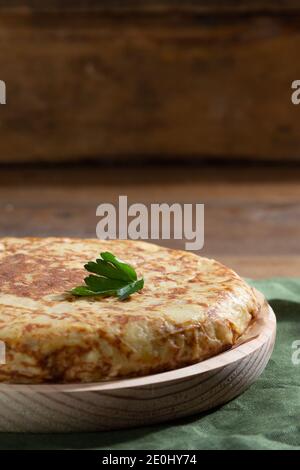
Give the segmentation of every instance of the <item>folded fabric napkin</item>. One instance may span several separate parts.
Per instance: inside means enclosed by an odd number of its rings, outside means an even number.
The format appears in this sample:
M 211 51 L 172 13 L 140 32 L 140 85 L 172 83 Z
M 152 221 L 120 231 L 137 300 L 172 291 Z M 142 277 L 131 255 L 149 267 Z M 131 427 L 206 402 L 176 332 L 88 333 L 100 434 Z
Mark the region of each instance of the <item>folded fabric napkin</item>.
M 148 449 L 168 449 L 172 450 L 181 449 L 300 449 L 300 363 L 300 356 L 297 352 L 295 341 L 300 341 L 300 279 L 274 278 L 269 280 L 250 281 L 252 285 L 264 293 L 276 314 L 278 323 L 277 338 L 274 352 L 268 366 L 258 381 L 239 397 L 217 409 L 204 414 L 182 419 L 172 423 L 152 426 L 137 429 L 111 432 L 41 435 L 0 433 L 0 449 Z

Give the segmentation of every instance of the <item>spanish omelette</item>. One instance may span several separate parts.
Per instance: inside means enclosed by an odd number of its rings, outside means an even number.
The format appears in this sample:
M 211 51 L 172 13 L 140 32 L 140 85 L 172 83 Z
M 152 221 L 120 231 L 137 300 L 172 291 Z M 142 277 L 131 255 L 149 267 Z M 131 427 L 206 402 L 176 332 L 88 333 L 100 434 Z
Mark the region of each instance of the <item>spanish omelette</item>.
M 259 311 L 259 303 L 252 288 L 233 271 L 216 261 L 198 256 L 193 253 L 169 249 L 145 242 L 124 240 L 107 241 L 60 238 L 2 238 L 0 242 L 0 340 L 6 345 L 6 364 L 0 366 L 0 382 L 17 383 L 60 383 L 91 382 L 143 375 L 169 370 L 197 362 L 217 354 L 231 347 L 245 331 Z M 109 251 L 125 262 L 131 264 L 145 281 L 144 289 L 123 302 L 114 297 L 74 297 L 68 292 L 75 286 L 81 284 L 86 274 L 83 264 L 98 257 L 101 251 Z

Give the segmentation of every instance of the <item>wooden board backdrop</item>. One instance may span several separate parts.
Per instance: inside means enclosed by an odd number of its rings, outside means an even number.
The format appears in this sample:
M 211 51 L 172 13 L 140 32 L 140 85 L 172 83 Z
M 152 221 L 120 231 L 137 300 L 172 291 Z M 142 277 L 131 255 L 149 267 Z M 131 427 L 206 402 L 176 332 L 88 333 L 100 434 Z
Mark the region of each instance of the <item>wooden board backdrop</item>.
M 232 0 L 174 0 L 118 1 L 100 0 L 59 2 L 47 0 L 43 2 L 1 0 L 0 5 L 0 79 L 7 83 L 7 105 L 0 105 L 0 162 L 41 160 L 45 161 L 108 157 L 135 158 L 143 156 L 172 156 L 277 159 L 300 159 L 300 107 L 291 104 L 291 81 L 300 78 L 300 3 L 295 0 L 246 0 L 237 2 Z

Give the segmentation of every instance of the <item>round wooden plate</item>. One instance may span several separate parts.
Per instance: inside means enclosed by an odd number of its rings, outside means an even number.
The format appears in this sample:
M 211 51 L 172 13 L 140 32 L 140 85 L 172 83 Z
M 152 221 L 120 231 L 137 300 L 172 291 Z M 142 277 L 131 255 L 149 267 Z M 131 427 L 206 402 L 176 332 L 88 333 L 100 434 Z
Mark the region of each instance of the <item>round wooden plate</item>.
M 276 332 L 276 319 L 273 311 L 259 293 L 262 306 L 261 314 L 259 319 L 235 347 L 219 355 L 199 363 L 173 371 L 142 377 L 95 384 L 26 385 L 0 384 L 0 432 L 63 432 L 108 430 L 146 425 L 170 420 L 202 412 L 225 403 L 242 393 L 246 389 L 257 379 L 264 369 L 272 353 Z

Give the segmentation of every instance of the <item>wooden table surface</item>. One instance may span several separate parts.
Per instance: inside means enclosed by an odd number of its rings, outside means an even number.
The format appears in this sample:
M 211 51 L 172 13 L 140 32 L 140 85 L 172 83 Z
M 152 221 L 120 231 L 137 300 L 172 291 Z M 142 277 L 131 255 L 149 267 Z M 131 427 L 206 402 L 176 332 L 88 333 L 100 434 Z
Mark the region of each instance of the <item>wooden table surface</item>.
M 128 203 L 141 202 L 148 204 L 155 202 L 196 202 L 205 204 L 205 245 L 200 254 L 216 258 L 226 263 L 245 276 L 256 278 L 274 276 L 300 276 L 300 168 L 297 164 L 284 166 L 258 165 L 198 165 L 187 162 L 172 164 L 109 165 L 85 165 L 36 167 L 32 166 L 1 166 L 0 177 L 0 236 L 55 236 L 94 237 L 97 222 L 96 207 L 102 202 L 116 202 L 119 195 L 128 195 Z M 171 247 L 184 248 L 184 241 L 170 241 L 161 243 Z

